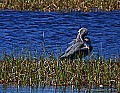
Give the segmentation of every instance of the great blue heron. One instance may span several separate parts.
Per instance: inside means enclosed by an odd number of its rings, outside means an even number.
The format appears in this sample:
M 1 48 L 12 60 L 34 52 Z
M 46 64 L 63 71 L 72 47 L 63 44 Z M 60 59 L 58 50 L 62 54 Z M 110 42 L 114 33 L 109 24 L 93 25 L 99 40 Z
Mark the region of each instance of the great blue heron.
M 80 57 L 78 58 L 82 59 L 81 58 L 86 56 L 92 51 L 93 47 L 91 46 L 91 42 L 89 38 L 88 37 L 84 37 L 88 34 L 88 32 L 86 28 L 82 28 L 77 32 L 79 32 L 77 38 L 75 39 L 77 39 L 71 46 L 67 48 L 65 52 L 60 58 L 68 58 L 72 59 Z

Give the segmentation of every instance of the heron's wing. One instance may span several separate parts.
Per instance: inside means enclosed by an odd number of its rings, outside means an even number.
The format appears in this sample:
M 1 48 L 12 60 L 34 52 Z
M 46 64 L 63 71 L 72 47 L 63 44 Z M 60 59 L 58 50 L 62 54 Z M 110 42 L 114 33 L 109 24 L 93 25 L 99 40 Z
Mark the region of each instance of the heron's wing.
M 65 53 L 67 53 L 71 50 L 72 52 L 72 50 L 82 46 L 83 44 L 83 42 L 74 42 L 73 44 L 66 49 Z
M 71 46 L 77 42 L 74 40 L 69 43 L 71 45 L 66 49 L 65 53 L 66 53 L 74 46 Z
M 83 47 L 80 49 L 81 53 L 83 51 L 88 51 L 90 49 L 87 47 Z
M 68 57 L 68 56 L 73 54 L 77 51 L 80 50 L 81 46 L 82 47 L 83 44 L 84 46 L 83 42 L 78 42 L 74 44 L 67 48 L 67 50 L 65 52 L 65 56 Z
M 83 47 L 79 50 L 82 52 L 86 51 L 87 52 L 91 52 L 93 48 L 94 47 L 90 46 L 88 47 Z
M 73 46 L 72 45 L 70 46 L 66 49 L 65 53 L 68 53 Z
M 84 47 L 80 48 L 81 53 L 82 52 L 87 51 L 88 52 L 89 51 L 90 52 L 91 51 L 93 47 L 92 48 L 91 44 L 87 43 L 84 43 Z
M 86 56 L 92 51 L 93 47 L 91 46 L 87 46 L 89 47 L 84 47 L 80 48 L 80 53 L 82 57 L 84 56 L 85 57 Z

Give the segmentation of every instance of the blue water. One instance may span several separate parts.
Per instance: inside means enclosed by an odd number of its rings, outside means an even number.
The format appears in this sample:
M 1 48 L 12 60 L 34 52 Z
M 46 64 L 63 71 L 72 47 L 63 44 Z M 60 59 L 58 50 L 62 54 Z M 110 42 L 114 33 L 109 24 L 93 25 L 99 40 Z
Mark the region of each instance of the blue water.
M 115 57 L 117 54 L 119 57 L 120 53 L 120 11 L 104 12 L 89 13 L 75 12 L 68 13 L 50 12 L 52 13 L 44 12 L 46 13 L 41 12 L 15 11 L 0 11 L 0 53 L 4 52 L 5 50 L 8 54 L 12 52 L 13 49 L 17 49 L 19 53 L 23 48 L 24 48 L 28 47 L 30 51 L 36 51 L 37 55 L 42 53 L 42 48 L 43 36 L 43 32 L 44 34 L 45 47 L 47 52 L 51 52 L 52 51 L 55 55 L 57 58 L 60 54 L 60 48 L 64 52 L 67 47 L 67 43 L 71 42 L 72 40 L 76 38 L 77 32 L 80 27 L 85 27 L 88 29 L 89 33 L 88 35 L 92 41 L 93 49 L 92 54 L 93 52 L 96 56 L 98 52 L 99 49 L 101 55 L 102 57 L 102 55 L 106 57 Z M 40 88 L 32 90 L 30 87 L 23 88 L 9 87 L 8 86 L 5 90 L 1 85 L 0 89 L 0 93 L 6 92 L 11 93 L 17 93 L 15 92 L 22 93 L 42 93 L 38 91 L 42 91 L 44 93 L 49 91 L 51 93 L 56 91 L 59 92 L 59 90 L 55 90 L 55 89 L 50 87 L 50 88 Z M 76 91 L 68 90 L 71 88 L 67 88 L 65 92 L 69 93 L 70 92 L 79 92 L 75 90 Z M 84 93 L 85 89 L 80 91 Z
M 15 86 L 9 86 L 5 87 L 2 85 L 0 85 L 0 93 L 117 93 L 117 90 L 115 88 L 103 87 L 102 88 L 93 86 L 93 88 L 91 89 L 86 88 L 81 86 L 78 88 L 70 86 L 66 87 L 54 87 L 50 86 L 42 87 L 35 88 L 37 87 L 23 86 L 25 87 Z
M 37 55 L 42 53 L 42 46 L 41 42 L 43 42 L 43 31 L 44 33 L 44 38 L 46 50 L 47 52 L 51 52 L 51 51 L 56 55 L 54 56 L 59 56 L 60 54 L 60 50 L 61 48 L 63 53 L 67 47 L 68 43 L 72 41 L 72 40 L 76 38 L 77 32 L 80 27 L 85 27 L 87 28 L 89 32 L 88 37 L 90 37 L 91 41 L 92 41 L 93 49 L 92 53 L 97 54 L 99 49 L 101 55 L 107 57 L 111 57 L 109 56 L 115 57 L 116 55 L 120 55 L 120 11 L 105 12 L 87 13 L 78 12 L 64 13 L 54 12 L 48 13 L 50 12 L 44 12 L 46 13 L 41 12 L 15 11 L 1 11 L 0 14 L 0 52 L 6 51 L 7 53 L 11 53 L 11 51 L 17 47 L 18 51 L 20 51 L 27 46 L 31 49 L 28 50 L 36 51 Z

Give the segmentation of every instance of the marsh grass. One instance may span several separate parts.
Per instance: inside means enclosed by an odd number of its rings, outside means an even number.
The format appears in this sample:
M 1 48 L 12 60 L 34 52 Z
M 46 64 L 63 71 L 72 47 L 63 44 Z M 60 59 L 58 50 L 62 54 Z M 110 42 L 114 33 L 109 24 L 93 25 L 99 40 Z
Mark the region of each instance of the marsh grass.
M 120 91 L 120 60 L 118 59 L 116 63 L 114 59 L 105 60 L 104 58 L 100 59 L 101 58 L 95 58 L 93 54 L 89 60 L 73 60 L 72 62 L 67 59 L 64 60 L 56 59 L 50 56 L 49 58 L 49 56 L 45 58 L 43 56 L 39 56 L 37 59 L 33 56 L 31 55 L 27 55 L 30 53 L 22 54 L 21 52 L 20 56 L 13 57 L 15 56 L 13 55 L 7 55 L 4 52 L 3 57 L 0 62 L 0 83 L 6 85 L 14 85 L 27 86 L 25 85 L 34 86 L 39 86 L 44 85 L 44 86 L 48 85 L 53 86 L 69 86 L 73 85 L 78 86 L 93 86 L 91 85 L 101 86 L 99 85 L 114 87 L 119 91 Z
M 45 42 L 44 31 L 43 33 L 42 48 L 43 52 L 42 54 L 37 57 L 37 56 L 36 52 L 32 53 L 32 52 L 28 45 L 28 42 L 26 42 L 26 48 L 21 50 L 20 54 L 19 52 L 18 54 L 18 49 L 17 47 L 15 48 L 14 49 L 10 55 L 5 52 L 5 50 L 3 51 L 1 55 L 0 66 L 0 84 L 2 84 L 5 86 L 9 85 L 22 86 L 30 86 L 32 87 L 37 86 L 35 87 L 44 86 L 56 86 L 54 87 L 61 86 L 75 86 L 78 88 L 80 88 L 82 86 L 87 86 L 91 89 L 93 85 L 98 86 L 106 86 L 113 87 L 117 89 L 117 91 L 120 91 L 120 58 L 114 59 L 110 58 L 109 60 L 104 59 L 104 57 L 100 57 L 100 55 L 96 58 L 93 53 L 91 57 L 89 55 L 89 59 L 83 60 L 77 59 L 79 60 L 72 60 L 72 61 L 68 59 L 60 60 L 62 59 L 56 59 L 53 54 L 48 55 L 46 51 L 47 51 L 45 47 Z
M 101 11 L 106 11 L 119 10 L 120 8 L 120 1 L 118 0 L 1 0 L 0 3 L 0 9 L 2 10 L 6 9 L 21 10 L 37 11 L 45 11 L 43 12 L 49 11 L 47 12 L 56 11 L 65 11 L 63 12 L 78 11 L 89 12 L 96 11 L 94 12 Z

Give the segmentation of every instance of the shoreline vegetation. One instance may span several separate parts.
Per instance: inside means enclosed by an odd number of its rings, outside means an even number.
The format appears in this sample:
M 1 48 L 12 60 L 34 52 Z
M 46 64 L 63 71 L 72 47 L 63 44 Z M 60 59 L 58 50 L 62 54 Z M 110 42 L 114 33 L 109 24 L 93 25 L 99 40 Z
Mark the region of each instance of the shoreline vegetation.
M 106 86 L 111 87 L 117 89 L 117 91 L 120 91 L 120 59 L 112 59 L 106 60 L 103 58 L 97 57 L 99 58 L 95 58 L 93 54 L 92 55 L 89 60 L 73 60 L 72 62 L 67 59 L 63 60 L 57 59 L 56 58 L 52 56 L 48 56 L 45 58 L 42 56 L 38 57 L 40 58 L 36 58 L 33 56 L 29 54 L 31 53 L 26 52 L 26 54 L 22 53 L 18 56 L 15 57 L 13 54 L 9 55 L 6 55 L 4 52 L 2 58 L 0 61 L 0 84 L 2 84 L 5 86 L 9 85 L 22 86 L 29 86 L 33 87 L 46 86 L 70 86 L 75 86 L 78 88 L 80 88 L 82 86 L 87 86 L 90 88 L 94 85 L 99 86 L 97 87 Z
M 74 11 L 89 12 L 105 11 L 119 10 L 120 8 L 120 0 L 0 0 L 0 10 L 8 10 L 6 9 L 15 10 L 19 10 L 36 11 L 51 12 L 55 11 L 56 13 L 56 11 L 60 12 L 58 11 L 69 12 Z
M 47 86 L 45 85 L 56 86 L 69 86 L 74 85 L 78 87 L 84 86 L 88 86 L 91 87 L 92 85 L 101 86 L 106 86 L 113 87 L 119 91 L 120 91 L 120 58 L 116 59 L 112 59 L 106 60 L 103 58 L 99 58 L 101 57 L 95 58 L 93 54 L 89 60 L 74 60 L 71 62 L 67 59 L 63 60 L 57 59 L 53 56 L 47 56 L 45 59 L 42 55 L 38 58 L 35 57 L 29 54 L 27 50 L 26 49 L 27 54 L 22 54 L 22 53 L 17 56 L 14 56 L 14 54 L 8 55 L 5 54 L 7 53 L 3 53 L 3 57 L 0 61 L 0 84 L 7 85 L 14 85 L 27 86 L 25 85 L 34 86 L 38 86 L 42 85 Z M 74 11 L 89 12 L 106 11 L 119 10 L 120 8 L 120 1 L 118 0 L 37 0 L 0 0 L 0 10 L 12 9 L 13 10 L 20 10 L 25 11 L 23 10 L 32 11 L 38 11 L 49 12 L 58 11 L 69 12 Z

